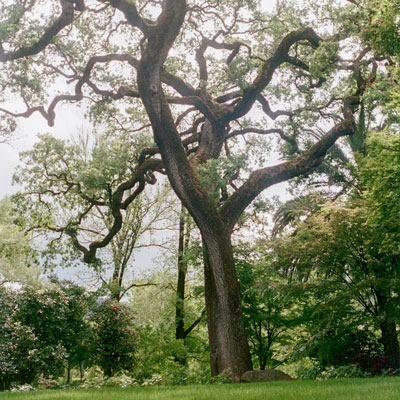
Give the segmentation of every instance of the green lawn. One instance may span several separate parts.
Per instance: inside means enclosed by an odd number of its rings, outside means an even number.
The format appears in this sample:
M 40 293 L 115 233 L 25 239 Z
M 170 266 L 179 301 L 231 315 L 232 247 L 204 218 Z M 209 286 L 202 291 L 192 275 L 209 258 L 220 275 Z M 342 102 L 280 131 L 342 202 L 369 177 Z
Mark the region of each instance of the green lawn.
M 223 400 L 227 399 L 242 400 L 361 400 L 400 400 L 400 378 L 375 378 L 373 379 L 343 379 L 324 381 L 306 381 L 278 382 L 258 384 L 213 385 L 168 387 L 158 387 L 117 389 L 111 388 L 96 390 L 54 390 L 20 393 L 1 393 L 0 398 L 14 400 L 42 400 L 90 400 L 183 400 Z

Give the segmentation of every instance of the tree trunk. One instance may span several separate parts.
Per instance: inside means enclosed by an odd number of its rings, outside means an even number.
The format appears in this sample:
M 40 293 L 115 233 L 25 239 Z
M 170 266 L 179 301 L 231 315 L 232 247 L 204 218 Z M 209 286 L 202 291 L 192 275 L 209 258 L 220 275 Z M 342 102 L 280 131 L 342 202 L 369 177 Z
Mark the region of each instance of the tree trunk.
M 379 326 L 381 331 L 381 342 L 384 348 L 384 355 L 392 368 L 396 369 L 400 368 L 400 347 L 397 332 L 396 322 L 394 321 L 392 316 L 397 314 L 393 306 L 393 300 L 390 291 L 385 287 L 375 288 L 375 290 L 378 306 L 379 316 L 382 318 Z M 383 278 L 383 270 L 380 269 L 375 271 L 377 278 Z
M 395 369 L 400 369 L 400 349 L 397 331 L 395 321 L 385 320 L 380 324 L 381 336 L 381 341 L 384 347 L 384 354 L 391 367 Z
M 205 293 L 210 351 L 211 372 L 213 376 L 222 373 L 232 374 L 233 379 L 237 381 L 244 372 L 252 369 L 251 359 L 244 328 L 239 288 L 229 235 L 221 236 L 216 233 L 213 235 L 203 236 L 204 252 Z
M 80 380 L 82 383 L 84 376 L 84 371 L 83 362 L 81 362 L 79 366 L 80 374 Z
M 160 151 L 167 175 L 175 192 L 193 217 L 200 230 L 207 253 L 207 266 L 205 270 L 206 282 L 206 302 L 209 330 L 210 347 L 212 352 L 211 359 L 211 367 L 213 375 L 226 371 L 232 373 L 232 377 L 236 379 L 243 373 L 252 368 L 250 355 L 244 329 L 239 290 L 230 239 L 230 231 L 224 223 L 206 189 L 200 182 L 197 172 L 190 163 L 177 130 L 174 119 L 161 85 L 161 73 L 164 62 L 177 36 L 184 21 L 186 12 L 186 2 L 182 0 L 166 0 L 163 4 L 163 12 L 159 17 L 155 27 L 147 28 L 151 31 L 137 69 L 137 79 L 139 92 L 152 126 L 155 140 Z M 225 129 L 220 129 L 219 133 L 223 133 Z
M 187 264 L 184 257 L 185 246 L 187 242 L 185 234 L 184 207 L 182 204 L 180 216 L 179 229 L 178 254 L 178 260 L 177 264 L 178 268 L 178 275 L 176 297 L 176 311 L 175 315 L 176 331 L 175 335 L 177 340 L 184 340 L 186 336 L 185 334 L 184 321 L 185 315 L 184 305 L 185 289 L 185 285 L 187 269 Z M 186 357 L 179 356 L 175 356 L 175 360 L 182 365 L 186 365 Z
M 236 379 L 246 371 L 252 369 L 251 359 L 244 328 L 239 289 L 230 238 L 230 234 L 243 211 L 263 190 L 272 185 L 300 175 L 319 165 L 323 160 L 329 148 L 339 137 L 354 133 L 353 112 L 359 98 L 359 94 L 344 99 L 344 119 L 301 156 L 274 166 L 262 168 L 252 173 L 245 183 L 218 208 L 211 197 L 208 189 L 201 181 L 195 165 L 217 157 L 226 138 L 228 123 L 243 116 L 249 111 L 259 95 L 272 79 L 275 69 L 288 60 L 289 47 L 301 40 L 306 40 L 317 48 L 321 40 L 312 29 L 306 28 L 286 35 L 273 57 L 267 61 L 255 80 L 236 105 L 222 106 L 206 97 L 209 93 L 193 89 L 186 84 L 182 90 L 198 100 L 199 109 L 210 123 L 204 123 L 199 147 L 192 163 L 188 158 L 172 112 L 162 86 L 163 66 L 170 50 L 178 35 L 185 20 L 187 5 L 185 0 L 164 0 L 161 14 L 153 25 L 139 18 L 135 8 L 132 17 L 135 24 L 148 39 L 143 42 L 141 58 L 137 67 L 137 79 L 139 94 L 151 123 L 155 141 L 160 152 L 166 173 L 173 189 L 193 218 L 200 230 L 207 255 L 205 265 L 206 304 L 211 354 L 211 368 L 214 375 L 224 371 L 232 373 L 232 377 Z M 214 133 L 209 139 L 210 127 Z

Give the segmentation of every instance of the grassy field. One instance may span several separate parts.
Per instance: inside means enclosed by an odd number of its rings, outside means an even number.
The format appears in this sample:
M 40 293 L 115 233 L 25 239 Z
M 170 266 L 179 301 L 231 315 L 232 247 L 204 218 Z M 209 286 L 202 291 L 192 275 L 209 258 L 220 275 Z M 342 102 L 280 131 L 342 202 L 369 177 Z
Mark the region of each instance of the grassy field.
M 347 400 L 400 400 L 400 378 L 375 378 L 373 379 L 343 379 L 324 381 L 305 381 L 279 382 L 256 384 L 212 385 L 168 387 L 155 387 L 120 389 L 110 388 L 95 390 L 54 390 L 19 393 L 0 393 L 1 400 L 82 400 L 214 400 L 223 400 L 227 399 L 242 400 Z

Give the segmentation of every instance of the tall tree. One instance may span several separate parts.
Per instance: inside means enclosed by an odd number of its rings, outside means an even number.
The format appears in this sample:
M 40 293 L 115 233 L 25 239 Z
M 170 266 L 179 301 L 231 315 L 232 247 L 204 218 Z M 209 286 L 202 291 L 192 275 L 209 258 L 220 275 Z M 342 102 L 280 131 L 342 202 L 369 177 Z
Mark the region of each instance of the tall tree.
M 252 366 L 243 324 L 238 283 L 232 251 L 231 234 L 241 214 L 262 191 L 275 184 L 309 172 L 322 162 L 328 150 L 340 137 L 353 134 L 355 130 L 354 116 L 366 87 L 375 79 L 378 64 L 359 35 L 364 20 L 358 7 L 325 1 L 312 2 L 298 10 L 292 2 L 280 2 L 272 15 L 262 13 L 262 2 L 255 0 L 236 0 L 230 3 L 210 0 L 200 4 L 184 0 L 143 1 L 111 0 L 55 0 L 45 9 L 39 0 L 22 2 L 10 1 L 2 6 L 0 56 L 5 96 L 18 93 L 21 101 L 14 107 L 26 107 L 25 111 L 12 111 L 7 103 L 0 111 L 9 116 L 28 117 L 38 112 L 53 126 L 59 103 L 94 102 L 92 116 L 106 123 L 118 126 L 122 136 L 131 131 L 142 132 L 150 123 L 156 146 L 144 149 L 130 169 L 131 176 L 109 193 L 106 199 L 90 200 L 92 207 L 99 201 L 108 203 L 113 220 L 111 231 L 102 240 L 80 247 L 86 261 L 94 261 L 97 249 L 107 245 L 122 226 L 121 211 L 128 207 L 154 171 L 165 172 L 174 190 L 200 229 L 206 253 L 205 284 L 212 374 L 228 371 L 236 378 Z M 214 165 L 217 173 L 222 172 L 215 160 L 232 157 L 240 147 L 240 136 L 253 137 L 258 135 L 276 135 L 281 152 L 288 159 L 271 166 L 264 153 L 250 171 L 234 171 L 230 177 L 220 176 L 225 185 L 208 185 L 202 174 L 202 165 Z M 61 95 L 51 92 L 51 82 L 65 82 Z M 320 129 L 323 135 L 314 135 Z

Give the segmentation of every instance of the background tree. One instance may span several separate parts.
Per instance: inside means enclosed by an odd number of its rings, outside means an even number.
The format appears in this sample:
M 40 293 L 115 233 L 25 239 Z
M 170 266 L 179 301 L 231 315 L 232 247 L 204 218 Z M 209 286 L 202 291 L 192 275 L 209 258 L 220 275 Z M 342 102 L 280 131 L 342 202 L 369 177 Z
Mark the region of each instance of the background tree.
M 54 267 L 55 254 L 63 254 L 63 263 L 70 265 L 81 255 L 80 249 L 89 244 L 97 243 L 100 247 L 97 257 L 97 262 L 92 267 L 93 273 L 112 294 L 113 298 L 119 301 L 126 292 L 137 284 L 133 280 L 133 273 L 131 266 L 136 252 L 141 248 L 151 246 L 164 246 L 162 239 L 150 240 L 154 233 L 163 227 L 168 228 L 168 217 L 169 193 L 167 189 L 147 190 L 138 197 L 132 193 L 134 198 L 127 200 L 128 208 L 120 213 L 121 226 L 115 234 L 110 234 L 115 228 L 115 220 L 107 200 L 112 193 L 130 174 L 133 153 L 121 153 L 119 146 L 123 145 L 110 134 L 88 135 L 80 135 L 78 143 L 56 139 L 48 135 L 43 135 L 33 149 L 20 154 L 24 165 L 18 168 L 13 180 L 24 187 L 26 192 L 13 196 L 28 225 L 49 244 L 43 252 L 50 268 Z M 109 241 L 109 245 L 105 248 L 100 243 L 104 240 Z M 133 143 L 132 152 L 136 151 Z
M 385 250 L 387 233 L 381 225 L 378 230 L 368 223 L 368 214 L 372 212 L 356 203 L 346 205 L 342 204 L 327 204 L 320 213 L 312 216 L 298 226 L 294 234 L 278 241 L 274 247 L 279 265 L 290 274 L 306 281 L 311 280 L 316 286 L 320 285 L 323 289 L 325 300 L 321 299 L 321 304 L 329 304 L 335 308 L 343 306 L 341 299 L 345 299 L 358 310 L 362 310 L 366 319 L 371 325 L 380 330 L 385 357 L 393 368 L 398 368 L 400 355 L 396 324 L 399 313 L 399 306 L 396 294 L 398 290 L 399 278 L 397 261 L 398 253 Z M 338 314 L 325 312 L 326 320 L 332 320 L 331 324 L 326 323 L 326 329 L 335 337 L 341 334 L 331 326 L 341 325 L 331 316 Z M 354 310 L 347 313 L 350 321 Z M 330 292 L 331 300 L 326 294 Z
M 28 117 L 37 111 L 53 126 L 57 107 L 62 102 L 93 101 L 92 115 L 106 123 L 118 125 L 123 136 L 130 131 L 141 132 L 150 122 L 157 147 L 143 149 L 128 177 L 111 190 L 104 188 L 88 202 L 87 209 L 92 209 L 99 202 L 109 208 L 113 227 L 101 240 L 79 247 L 88 262 L 95 261 L 96 251 L 106 245 L 122 226 L 122 210 L 126 209 L 148 181 L 153 182 L 153 171 L 165 172 L 174 190 L 199 227 L 206 250 L 205 287 L 212 369 L 213 375 L 229 369 L 235 378 L 252 367 L 244 330 L 239 291 L 231 243 L 231 233 L 241 214 L 262 191 L 275 184 L 309 172 L 323 161 L 327 151 L 337 139 L 355 132 L 355 115 L 365 90 L 375 78 L 378 64 L 360 36 L 363 22 L 362 10 L 350 4 L 346 7 L 328 2 L 310 3 L 310 9 L 295 9 L 292 3 L 280 2 L 273 15 L 263 15 L 258 1 L 236 1 L 228 5 L 210 1 L 200 5 L 184 0 L 164 0 L 160 5 L 151 2 L 61 0 L 52 2 L 55 12 L 43 15 L 38 26 L 35 15 L 40 9 L 39 1 L 17 7 L 13 1 L 2 7 L 2 41 L 0 47 L 0 58 L 4 80 L 7 84 L 2 96 L 20 94 L 19 111 L 12 111 L 5 106 L 0 110 L 8 116 Z M 216 161 L 222 156 L 229 159 L 239 149 L 241 136 L 277 135 L 280 153 L 290 159 L 271 166 L 265 156 L 248 171 L 233 171 L 229 178 L 219 175 L 227 190 L 221 190 L 221 185 L 205 184 L 201 178 L 201 165 L 212 163 L 217 174 L 221 172 Z M 53 95 L 50 83 L 64 81 L 63 94 Z M 67 232 L 77 242 L 76 231 L 72 225 Z M 252 117 L 251 110 L 265 113 L 263 118 Z M 322 20 L 328 21 L 326 28 L 320 24 Z M 96 24 L 96 30 L 85 29 Z
M 182 204 L 179 219 L 178 248 L 177 263 L 178 275 L 176 289 L 175 323 L 176 326 L 175 335 L 176 340 L 182 341 L 185 346 L 186 340 L 191 333 L 202 320 L 207 310 L 203 309 L 197 318 L 189 326 L 185 318 L 186 286 L 187 285 L 188 269 L 190 265 L 196 264 L 196 260 L 199 256 L 199 245 L 193 240 L 193 222 Z M 186 365 L 186 354 L 178 355 L 174 358 L 182 365 Z
M 154 375 L 161 375 L 167 379 L 178 384 L 188 383 L 185 379 L 189 374 L 203 377 L 209 375 L 209 356 L 205 322 L 205 318 L 200 318 L 204 309 L 204 286 L 199 271 L 193 268 L 191 256 L 188 260 L 188 269 L 185 282 L 184 315 L 184 339 L 176 336 L 176 302 L 177 298 L 176 285 L 176 257 L 165 263 L 163 269 L 155 272 L 147 278 L 157 285 L 139 288 L 132 292 L 130 304 L 134 314 L 135 326 L 139 337 L 137 346 L 135 376 L 140 381 L 150 378 Z

